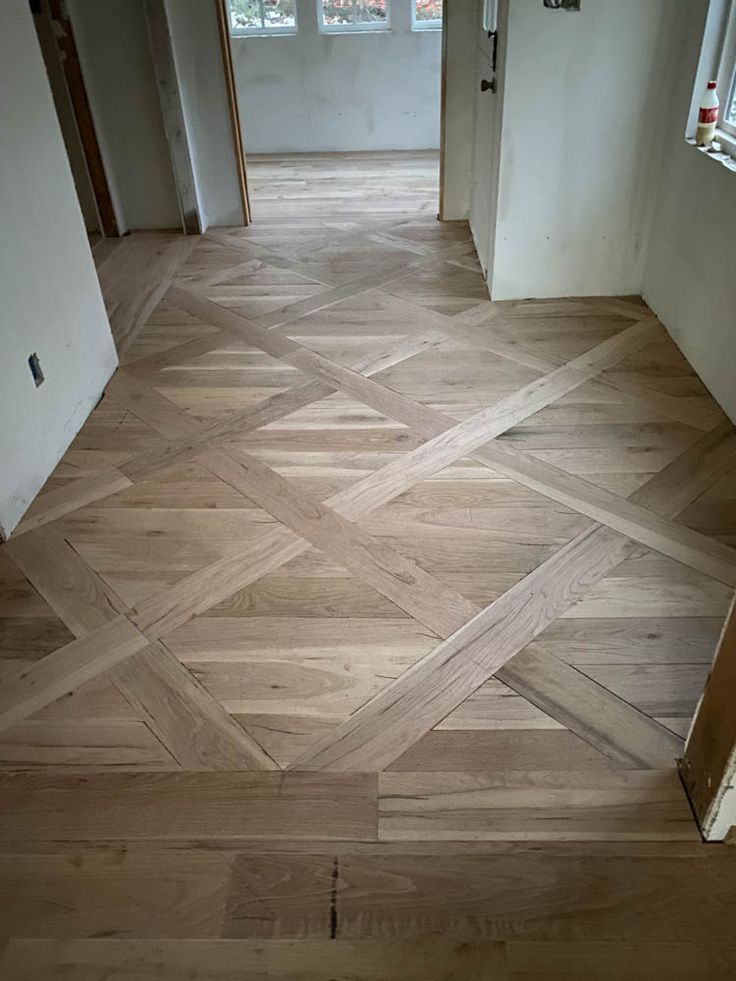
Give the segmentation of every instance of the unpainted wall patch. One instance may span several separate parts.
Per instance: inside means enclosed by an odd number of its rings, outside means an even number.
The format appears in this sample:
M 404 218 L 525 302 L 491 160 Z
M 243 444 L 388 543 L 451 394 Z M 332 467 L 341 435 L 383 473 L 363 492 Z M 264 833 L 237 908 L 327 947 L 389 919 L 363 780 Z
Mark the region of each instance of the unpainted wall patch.
M 44 382 L 45 378 L 38 355 L 34 352 L 29 356 L 28 361 L 29 367 L 36 387 L 38 388 Z

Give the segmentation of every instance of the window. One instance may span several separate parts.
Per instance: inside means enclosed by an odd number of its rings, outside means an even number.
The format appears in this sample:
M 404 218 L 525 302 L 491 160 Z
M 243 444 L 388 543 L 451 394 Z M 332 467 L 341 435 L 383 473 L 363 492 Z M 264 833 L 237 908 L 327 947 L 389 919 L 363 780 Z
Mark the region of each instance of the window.
M 439 30 L 442 26 L 442 0 L 412 0 L 412 30 Z
M 250 35 L 296 34 L 296 0 L 228 0 L 231 32 L 235 36 Z
M 733 2 L 725 33 L 718 75 L 718 91 L 721 102 L 719 125 L 720 129 L 731 137 L 736 138 L 736 2 Z
M 320 30 L 327 32 L 346 32 L 376 30 L 385 30 L 389 28 L 388 0 L 318 0 L 318 13 Z

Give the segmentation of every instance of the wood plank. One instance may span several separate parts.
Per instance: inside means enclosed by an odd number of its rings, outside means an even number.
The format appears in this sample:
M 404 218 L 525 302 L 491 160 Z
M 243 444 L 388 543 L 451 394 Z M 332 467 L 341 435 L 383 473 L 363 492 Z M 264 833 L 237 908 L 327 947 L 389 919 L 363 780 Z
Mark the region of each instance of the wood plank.
M 596 528 L 579 536 L 527 576 L 354 714 L 332 734 L 294 764 L 296 769 L 383 769 L 508 661 L 597 581 L 618 564 L 634 548 L 630 543 L 604 528 Z
M 736 895 L 735 864 L 724 847 L 711 854 L 696 842 L 686 846 L 701 849 L 695 856 L 676 858 L 667 852 L 680 842 L 669 843 L 666 851 L 639 854 L 633 841 L 618 847 L 615 853 L 595 842 L 511 848 L 515 843 L 503 843 L 504 851 L 484 854 L 476 842 L 468 853 L 455 853 L 447 841 L 431 855 L 405 851 L 412 844 L 404 842 L 401 850 L 390 850 L 387 841 L 379 853 L 363 854 L 354 851 L 334 856 L 248 854 L 238 859 L 233 870 L 233 884 L 225 930 L 230 936 L 263 936 L 265 926 L 272 935 L 305 938 L 327 936 L 334 874 L 338 883 L 336 938 L 404 938 L 429 935 L 458 936 L 466 939 L 640 942 L 692 941 L 721 943 L 728 934 L 730 908 Z M 264 924 L 259 900 L 267 898 L 272 919 Z M 711 896 L 718 894 L 722 901 L 714 904 Z
M 632 502 L 667 518 L 675 517 L 720 477 L 736 466 L 736 428 L 727 420 L 705 435 L 660 472 L 630 498 Z
M 673 766 L 676 758 L 682 750 L 682 740 L 622 699 L 612 698 L 610 691 L 594 682 L 584 674 L 550 654 L 539 644 L 530 644 L 496 672 L 496 677 L 584 739 L 620 765 L 627 767 L 660 767 Z
M 87 981 L 92 972 L 110 979 L 130 976 L 132 971 L 140 981 L 178 981 L 184 977 L 228 981 L 248 981 L 252 979 L 278 979 L 282 981 L 323 981 L 326 977 L 337 979 L 360 977 L 361 981 L 453 981 L 506 981 L 504 945 L 493 941 L 468 942 L 460 939 L 427 937 L 392 941 L 311 940 L 307 943 L 294 939 L 257 941 L 243 940 L 192 940 L 185 943 L 170 940 L 78 939 L 64 941 L 44 940 L 11 940 L 0 963 L 0 968 L 9 976 L 13 973 L 24 981 L 42 981 L 62 977 L 70 981 Z
M 217 702 L 163 646 L 144 644 L 129 664 L 109 664 L 103 670 L 111 669 L 110 677 L 180 765 L 195 769 L 275 769 L 276 765 L 255 740 L 232 719 Z M 80 637 L 98 636 L 101 629 L 115 619 L 117 610 L 124 610 L 123 604 L 64 539 L 53 529 L 41 529 L 11 544 L 11 554 L 32 582 L 71 630 Z M 71 679 L 63 694 L 78 686 Z
M 150 773 L 130 772 L 98 773 L 92 781 L 80 775 L 36 772 L 0 773 L 0 787 L 7 806 L 0 818 L 0 840 L 36 840 L 71 841 L 152 839 L 161 840 L 190 840 L 270 838 L 373 840 L 376 834 L 376 776 L 368 774 L 334 775 L 299 773 L 240 772 Z
M 83 506 L 111 495 L 130 486 L 131 480 L 115 467 L 90 475 L 81 477 L 69 482 L 64 486 L 49 491 L 36 499 L 13 533 L 12 538 L 15 539 L 78 509 Z
M 685 795 L 674 771 L 565 772 L 517 772 L 478 774 L 457 771 L 441 773 L 388 772 L 379 776 L 379 840 L 470 840 L 499 838 L 505 840 L 608 840 L 698 840 Z
M 45 854 L 16 856 L 0 855 L 0 897 L 3 908 L 3 936 L 76 938 L 88 936 L 167 937 L 182 939 L 193 937 L 220 937 L 227 904 L 232 859 L 228 856 L 189 848 L 155 855 L 132 854 L 126 847 L 97 853 L 74 842 L 76 857 L 60 854 L 58 844 Z
M 111 675 L 116 685 L 169 751 L 180 766 L 187 770 L 222 770 L 233 771 L 250 769 L 267 770 L 279 767 L 249 733 L 227 714 L 190 672 L 162 645 L 157 642 L 116 667 Z
M 203 430 L 204 425 L 146 384 L 124 369 L 118 369 L 108 384 L 105 395 L 123 405 L 154 430 L 168 439 L 186 438 L 199 433 Z
M 169 631 L 265 575 L 304 551 L 309 545 L 284 526 L 278 526 L 236 552 L 223 558 L 178 582 L 175 586 L 136 605 L 130 617 L 136 625 L 152 639 L 157 639 Z
M 355 487 L 350 488 L 341 499 L 331 499 L 331 505 L 348 517 L 373 509 L 402 493 L 414 484 L 456 461 L 595 375 L 605 367 L 646 342 L 653 327 L 651 321 L 644 321 L 629 328 L 554 372 L 535 381 L 467 419 L 379 470 Z
M 145 769 L 173 769 L 177 764 L 144 722 L 128 719 L 96 719 L 92 721 L 64 722 L 36 718 L 23 721 L 0 735 L 0 766 L 5 768 L 70 767 L 80 766 L 102 768 L 139 767 Z
M 76 636 L 81 636 L 104 626 L 125 610 L 124 604 L 106 584 L 99 578 L 54 528 L 42 528 L 6 543 L 4 549 L 60 618 Z
M 99 271 L 100 284 L 118 354 L 123 357 L 152 312 L 161 300 L 178 269 L 187 258 L 196 243 L 196 236 L 174 235 L 162 232 L 138 232 L 124 239 L 120 246 Z
M 239 451 L 235 460 L 215 451 L 202 455 L 202 460 L 215 473 L 266 509 L 300 536 L 320 548 L 362 580 L 371 585 L 402 609 L 442 636 L 447 636 L 461 626 L 477 612 L 473 604 L 452 589 L 445 587 L 416 564 L 382 542 L 362 532 L 360 528 L 306 495 L 300 493 L 285 479 L 250 455 Z
M 174 176 L 184 232 L 190 234 L 197 234 L 205 230 L 205 222 L 198 198 L 192 157 L 176 67 L 170 28 L 164 0 L 146 0 L 145 13 L 149 36 L 153 67 Z
M 5 680 L 0 698 L 0 730 L 7 729 L 59 698 L 144 648 L 148 640 L 124 617 L 120 616 L 86 636 L 73 641 L 29 666 L 25 666 Z

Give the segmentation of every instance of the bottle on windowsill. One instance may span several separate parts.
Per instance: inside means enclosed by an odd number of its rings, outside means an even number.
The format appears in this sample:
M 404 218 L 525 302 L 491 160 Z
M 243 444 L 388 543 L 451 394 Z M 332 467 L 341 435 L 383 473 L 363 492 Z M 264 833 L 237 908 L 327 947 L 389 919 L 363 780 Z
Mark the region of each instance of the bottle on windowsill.
M 715 138 L 719 107 L 719 101 L 716 89 L 718 83 L 714 80 L 709 82 L 699 108 L 698 124 L 695 141 L 697 146 L 709 147 Z

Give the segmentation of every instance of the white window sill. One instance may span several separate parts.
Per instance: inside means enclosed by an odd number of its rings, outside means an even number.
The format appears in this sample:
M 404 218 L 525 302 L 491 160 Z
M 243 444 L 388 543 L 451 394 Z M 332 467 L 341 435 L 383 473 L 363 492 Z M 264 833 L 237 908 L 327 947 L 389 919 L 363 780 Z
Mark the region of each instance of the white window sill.
M 295 28 L 294 30 L 267 30 L 263 31 L 237 30 L 231 30 L 231 37 L 236 39 L 249 38 L 273 38 L 296 37 L 298 32 Z
M 736 139 L 723 131 L 718 130 L 716 134 L 716 142 L 720 144 L 721 150 L 717 152 L 707 147 L 701 147 L 696 145 L 694 139 L 690 138 L 685 141 L 699 152 L 723 166 L 729 171 L 736 172 Z

